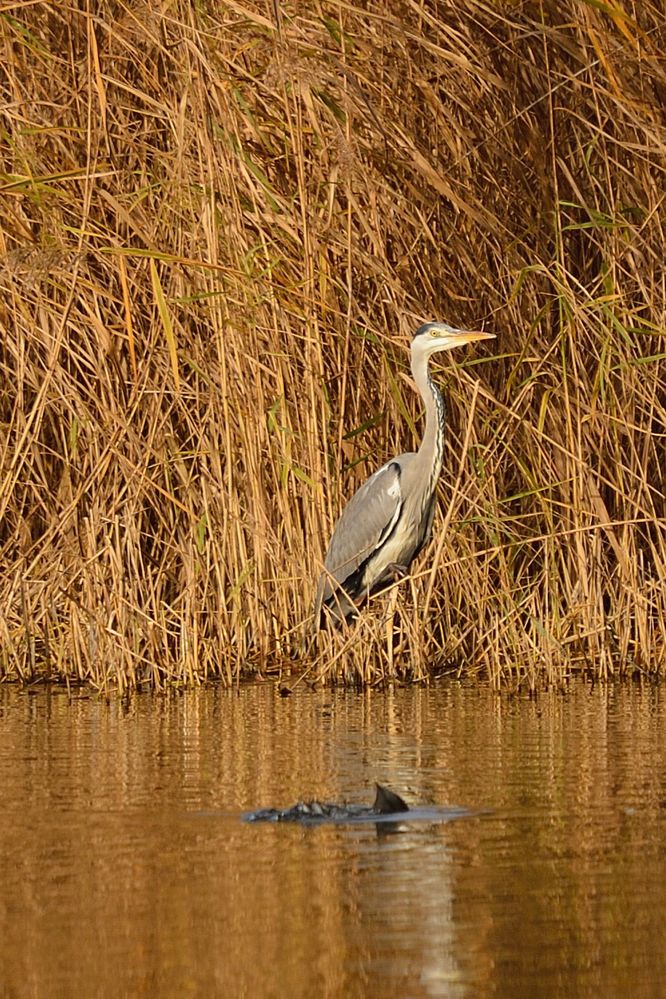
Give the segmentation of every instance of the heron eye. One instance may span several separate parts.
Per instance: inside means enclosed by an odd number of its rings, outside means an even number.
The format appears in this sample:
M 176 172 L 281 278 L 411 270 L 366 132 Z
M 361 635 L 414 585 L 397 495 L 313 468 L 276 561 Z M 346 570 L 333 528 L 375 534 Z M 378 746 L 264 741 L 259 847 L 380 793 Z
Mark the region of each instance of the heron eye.
M 440 335 L 440 331 L 436 329 L 434 329 L 430 331 L 431 338 L 432 337 L 437 337 Z

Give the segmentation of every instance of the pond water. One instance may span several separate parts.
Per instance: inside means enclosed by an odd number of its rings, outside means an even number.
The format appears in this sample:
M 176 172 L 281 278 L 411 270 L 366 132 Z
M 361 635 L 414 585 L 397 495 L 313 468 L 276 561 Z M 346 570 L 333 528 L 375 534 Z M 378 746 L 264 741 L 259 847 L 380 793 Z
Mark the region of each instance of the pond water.
M 229 691 L 210 689 L 169 697 L 138 696 L 127 705 L 85 694 L 0 687 L 0 987 L 2 997 L 137 996 L 220 997 L 468 997 L 601 996 L 664 997 L 666 991 L 666 697 L 660 688 L 573 686 L 569 692 L 510 698 L 474 684 L 444 683 L 433 688 L 363 693 L 300 690 L 283 699 L 271 683 Z M 467 815 L 390 826 L 243 822 L 242 812 L 267 806 L 289 807 L 301 798 L 370 803 L 378 780 L 415 805 Z

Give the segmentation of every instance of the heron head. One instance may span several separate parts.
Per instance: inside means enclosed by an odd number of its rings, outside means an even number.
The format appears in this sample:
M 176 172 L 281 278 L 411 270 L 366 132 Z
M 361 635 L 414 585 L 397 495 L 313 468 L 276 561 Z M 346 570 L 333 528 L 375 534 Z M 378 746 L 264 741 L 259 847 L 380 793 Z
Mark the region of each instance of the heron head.
M 474 331 L 458 329 L 442 322 L 432 322 L 422 325 L 417 331 L 412 342 L 412 350 L 423 354 L 427 357 L 437 352 L 448 350 L 479 340 L 495 338 L 495 334 L 482 331 Z

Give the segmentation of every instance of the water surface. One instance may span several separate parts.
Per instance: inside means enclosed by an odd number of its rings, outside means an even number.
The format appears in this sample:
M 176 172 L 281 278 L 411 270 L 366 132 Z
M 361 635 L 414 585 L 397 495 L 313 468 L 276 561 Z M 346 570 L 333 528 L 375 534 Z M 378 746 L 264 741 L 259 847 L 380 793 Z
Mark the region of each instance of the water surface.
M 0 996 L 343 996 L 460 997 L 605 996 L 662 997 L 666 978 L 666 703 L 660 689 L 574 687 L 570 693 L 510 699 L 473 684 L 449 683 L 427 690 L 412 688 L 362 694 L 300 691 L 284 700 L 270 683 L 236 691 L 208 690 L 167 697 L 138 696 L 128 707 L 86 695 L 0 688 Z M 399 827 L 244 823 L 241 813 L 266 806 L 288 806 L 302 798 L 371 802 L 375 779 L 401 793 L 410 804 L 467 810 L 472 814 L 447 821 L 401 822 Z

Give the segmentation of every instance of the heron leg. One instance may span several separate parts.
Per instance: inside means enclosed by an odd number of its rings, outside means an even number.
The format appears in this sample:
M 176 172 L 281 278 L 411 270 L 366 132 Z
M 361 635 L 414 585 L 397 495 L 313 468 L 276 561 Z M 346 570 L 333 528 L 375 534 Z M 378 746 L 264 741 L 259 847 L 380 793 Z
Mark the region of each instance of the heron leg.
M 395 583 L 403 579 L 407 576 L 409 570 L 408 566 L 396 562 L 392 562 L 387 565 L 387 574 L 392 578 Z
M 387 676 L 394 679 L 396 675 L 396 666 L 394 656 L 395 628 L 395 620 L 398 597 L 397 589 L 393 588 L 390 593 L 386 618 L 387 668 Z

